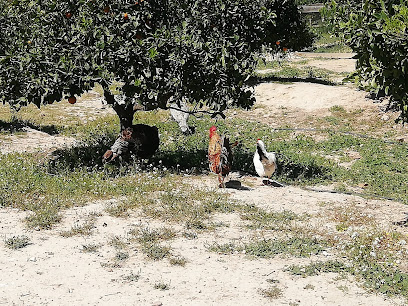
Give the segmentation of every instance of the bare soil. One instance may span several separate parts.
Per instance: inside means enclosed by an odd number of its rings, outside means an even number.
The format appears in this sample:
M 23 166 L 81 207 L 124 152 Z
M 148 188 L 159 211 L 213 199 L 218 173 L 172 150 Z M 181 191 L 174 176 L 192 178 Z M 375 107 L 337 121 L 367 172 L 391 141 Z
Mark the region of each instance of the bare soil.
M 54 229 L 47 231 L 36 231 L 25 228 L 22 221 L 28 212 L 7 208 L 0 209 L 0 235 L 6 239 L 18 235 L 27 235 L 33 244 L 16 251 L 0 245 L 0 305 L 216 305 L 404 305 L 404 301 L 367 291 L 352 277 L 341 277 L 337 274 L 327 273 L 305 278 L 291 275 L 283 270 L 291 264 L 306 264 L 319 260 L 335 259 L 336 255 L 330 251 L 318 256 L 305 259 L 280 256 L 270 259 L 253 259 L 242 253 L 228 255 L 209 252 L 205 247 L 215 242 L 247 241 L 252 238 L 237 215 L 231 214 L 217 216 L 219 220 L 228 225 L 200 235 L 195 239 L 180 237 L 170 242 L 173 252 L 187 258 L 186 267 L 172 266 L 167 260 L 151 261 L 136 249 L 132 250 L 129 258 L 118 266 L 112 265 L 116 250 L 107 243 L 114 237 L 127 237 L 129 231 L 138 226 L 161 227 L 159 222 L 142 218 L 136 214 L 125 219 L 110 217 L 104 209 L 117 199 L 111 199 L 73 208 L 64 212 L 63 222 Z M 227 189 L 223 191 L 231 194 L 233 198 L 256 205 L 270 211 L 292 211 L 297 214 L 307 213 L 315 217 L 314 226 L 325 227 L 329 233 L 335 231 L 335 225 L 329 220 L 333 210 L 339 207 L 352 207 L 373 216 L 379 226 L 385 229 L 396 230 L 392 222 L 402 220 L 407 210 L 403 204 L 384 200 L 369 200 L 357 196 L 324 192 L 317 192 L 291 186 L 277 188 L 262 186 L 259 178 L 232 173 L 232 178 L 240 181 L 248 190 Z M 348 86 L 330 86 L 298 83 L 294 84 L 265 83 L 256 87 L 257 102 L 254 109 L 247 113 L 247 118 L 270 124 L 271 128 L 280 125 L 275 120 L 285 112 L 285 118 L 291 118 L 300 124 L 310 116 L 316 117 L 328 115 L 330 107 L 337 105 L 346 109 L 369 108 L 380 117 L 378 106 L 365 97 L 365 93 Z M 14 151 L 31 151 L 40 148 L 50 149 L 63 145 L 71 145 L 73 140 L 60 138 L 35 131 L 27 130 L 26 135 L 12 136 L 2 142 L 0 148 L 2 153 Z M 98 216 L 91 236 L 62 237 L 60 233 L 83 223 L 91 213 Z M 210 176 L 189 179 L 192 183 L 205 188 L 215 188 L 217 181 L 216 177 Z M 261 292 L 274 286 L 282 293 L 271 300 Z M 344 63 L 339 59 L 335 59 L 337 67 L 344 67 L 345 71 L 352 69 L 349 55 Z M 98 252 L 92 253 L 84 252 L 84 245 L 99 244 Z M 168 290 L 154 289 L 155 284 L 168 284 Z M 102 110 L 102 103 L 93 106 Z M 260 238 L 268 233 L 259 231 Z M 408 232 L 403 228 L 398 228 L 402 233 Z M 329 60 L 323 60 L 327 67 Z

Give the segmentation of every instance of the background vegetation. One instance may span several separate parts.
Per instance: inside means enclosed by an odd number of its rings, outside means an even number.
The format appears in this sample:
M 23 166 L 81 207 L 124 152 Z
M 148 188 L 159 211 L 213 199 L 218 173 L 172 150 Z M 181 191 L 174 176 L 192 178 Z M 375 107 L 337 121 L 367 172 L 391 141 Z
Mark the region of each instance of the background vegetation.
M 323 11 L 326 20 L 331 23 L 336 33 L 346 39 L 346 43 L 351 47 L 356 54 L 357 64 L 356 78 L 362 88 L 371 92 L 377 96 L 389 95 L 397 108 L 401 111 L 401 119 L 406 122 L 408 118 L 408 61 L 406 56 L 408 49 L 408 2 L 403 0 L 359 1 L 342 0 L 330 2 Z

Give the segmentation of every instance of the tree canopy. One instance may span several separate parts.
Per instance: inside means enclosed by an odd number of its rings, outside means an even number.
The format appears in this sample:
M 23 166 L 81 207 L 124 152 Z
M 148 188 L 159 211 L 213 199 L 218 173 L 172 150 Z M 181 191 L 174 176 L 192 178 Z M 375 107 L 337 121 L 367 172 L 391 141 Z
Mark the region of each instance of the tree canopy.
M 30 103 L 38 106 L 71 97 L 78 96 L 91 89 L 98 83 L 102 85 L 107 102 L 113 105 L 121 120 L 122 127 L 132 124 L 134 104 L 140 104 L 145 109 L 166 108 L 169 102 L 178 102 L 183 97 L 198 107 L 206 106 L 216 113 L 221 113 L 231 105 L 250 107 L 253 103 L 253 96 L 246 83 L 256 67 L 259 54 L 265 46 L 274 47 L 301 48 L 310 44 L 313 38 L 305 27 L 294 1 L 261 0 L 257 1 L 247 0 L 118 0 L 114 1 L 74 0 L 0 0 L 0 101 L 9 104 L 17 109 Z M 109 86 L 114 82 L 120 85 L 123 101 L 116 100 Z

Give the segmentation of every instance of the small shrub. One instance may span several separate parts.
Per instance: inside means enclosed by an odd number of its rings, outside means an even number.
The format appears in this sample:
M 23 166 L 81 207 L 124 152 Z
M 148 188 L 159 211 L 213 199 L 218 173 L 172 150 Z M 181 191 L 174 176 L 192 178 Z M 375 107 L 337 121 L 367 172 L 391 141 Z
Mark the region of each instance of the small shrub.
M 119 261 L 121 261 L 125 260 L 129 258 L 129 254 L 126 252 L 117 252 L 115 256 L 115 259 Z
M 154 289 L 162 290 L 165 291 L 163 290 L 168 290 L 170 289 L 170 285 L 166 283 L 162 282 L 158 282 L 160 283 L 155 283 L 154 285 Z
M 180 266 L 184 267 L 186 265 L 187 261 L 184 257 L 178 256 L 174 256 L 170 258 L 169 263 L 174 266 Z
M 272 286 L 272 287 L 267 289 L 261 290 L 261 294 L 265 297 L 272 300 L 277 299 L 281 297 L 282 297 L 283 293 L 281 289 L 276 286 Z
M 136 274 L 132 272 L 129 275 L 123 276 L 123 278 L 125 281 L 134 282 L 138 281 L 140 278 L 140 270 L 139 273 Z
M 12 238 L 6 239 L 5 244 L 8 248 L 15 250 L 23 248 L 31 244 L 30 240 L 27 236 L 23 235 L 21 236 L 13 236 Z
M 91 244 L 82 245 L 82 251 L 86 253 L 93 253 L 97 252 L 97 251 L 100 247 L 100 245 L 99 244 L 95 244 L 91 243 Z

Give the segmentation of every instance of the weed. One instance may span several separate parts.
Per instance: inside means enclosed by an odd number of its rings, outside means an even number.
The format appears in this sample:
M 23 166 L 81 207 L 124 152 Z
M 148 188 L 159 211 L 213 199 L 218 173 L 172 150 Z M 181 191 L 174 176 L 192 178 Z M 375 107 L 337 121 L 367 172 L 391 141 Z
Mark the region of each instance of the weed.
M 167 246 L 163 246 L 155 242 L 153 243 L 146 243 L 142 245 L 142 251 L 148 258 L 153 260 L 156 261 L 164 259 L 166 257 L 170 256 L 170 252 L 171 248 Z
M 208 245 L 206 246 L 209 251 L 214 252 L 221 254 L 232 254 L 236 252 L 238 252 L 238 250 L 242 250 L 242 248 L 231 242 L 229 243 L 223 244 L 219 244 L 215 242 L 211 245 Z
M 276 279 L 266 279 L 267 282 L 272 284 L 277 283 L 281 282 L 280 281 Z
M 137 241 L 142 244 L 151 243 L 156 242 L 160 240 L 170 240 L 175 238 L 176 237 L 176 233 L 173 229 L 165 227 L 164 227 L 157 229 L 152 229 L 148 227 L 147 227 L 131 231 L 130 234 L 136 237 Z
M 184 237 L 191 240 L 193 239 L 197 239 L 197 233 L 192 231 L 185 231 L 182 233 L 183 237 Z
M 266 258 L 270 258 L 276 255 L 281 254 L 289 254 L 293 256 L 300 257 L 307 257 L 321 253 L 325 248 L 325 241 L 318 241 L 317 239 L 294 237 L 287 240 L 280 240 L 276 239 L 256 241 L 245 245 L 245 250 L 246 254 L 251 255 L 257 257 Z
M 375 221 L 373 216 L 363 213 L 353 206 L 350 205 L 345 207 L 336 207 L 330 212 L 331 218 L 333 221 L 337 222 L 336 229 L 341 232 L 347 230 L 351 226 L 355 227 L 360 226 L 368 226 L 372 225 Z
M 267 212 L 255 206 L 247 205 L 240 209 L 242 220 L 251 221 L 251 224 L 247 226 L 250 228 L 276 230 L 280 230 L 291 229 L 292 221 L 297 220 L 301 220 L 302 218 L 290 211 L 276 212 Z
M 40 229 L 49 229 L 57 223 L 59 223 L 62 218 L 59 210 L 58 203 L 55 207 L 52 203 L 51 205 L 44 206 L 35 210 L 32 214 L 26 217 L 26 221 L 27 225 L 31 228 Z
M 170 284 L 169 284 L 162 282 L 158 282 L 160 283 L 155 283 L 154 285 L 154 289 L 163 290 L 163 291 L 165 290 L 169 290 L 170 288 Z
M 129 254 L 126 252 L 117 252 L 115 255 L 115 259 L 119 261 L 123 261 L 129 258 Z
M 330 260 L 325 262 L 320 261 L 309 264 L 310 265 L 302 266 L 292 265 L 284 270 L 287 271 L 294 275 L 299 275 L 304 277 L 318 275 L 322 273 L 329 273 L 327 272 L 339 273 L 350 272 L 350 268 L 345 266 L 344 264 L 338 261 L 334 261 Z
M 141 247 L 141 251 L 149 258 L 153 260 L 161 260 L 171 255 L 170 250 L 172 249 L 168 246 L 162 246 L 159 241 L 164 241 L 173 239 L 176 237 L 176 233 L 173 229 L 165 227 L 158 229 L 153 229 L 146 227 L 144 228 L 133 229 L 129 234 L 132 235 L 131 240 L 135 240 L 139 243 Z
M 169 259 L 169 263 L 174 266 L 180 266 L 184 267 L 186 265 L 187 261 L 184 257 L 178 256 L 173 256 Z
M 5 246 L 9 248 L 15 250 L 23 248 L 31 244 L 30 240 L 27 236 L 23 235 L 19 236 L 14 236 L 5 240 Z
M 128 244 L 125 240 L 118 236 L 113 236 L 108 243 L 111 246 L 118 250 L 121 250 L 127 248 Z
M 271 288 L 261 290 L 261 294 L 265 297 L 272 300 L 277 299 L 281 297 L 282 297 L 283 293 L 281 289 L 276 286 L 269 287 Z
M 97 244 L 89 243 L 91 244 L 82 245 L 82 251 L 86 253 L 93 253 L 97 252 L 97 251 L 100 247 L 102 245 Z
M 75 225 L 68 231 L 64 231 L 59 234 L 63 237 L 70 237 L 78 235 L 87 236 L 91 235 L 92 233 L 92 231 L 95 227 L 95 219 L 89 219 L 91 220 L 86 220 L 88 221 L 81 225 Z
M 367 287 L 389 295 L 401 295 L 408 298 L 408 274 L 403 272 L 398 269 L 395 263 L 397 253 L 400 257 L 406 255 L 406 250 L 402 248 L 400 243 L 401 234 L 381 231 L 371 229 L 363 232 L 353 232 L 349 241 L 343 241 L 341 245 L 343 251 L 343 255 L 347 256 L 351 263 L 351 273 L 356 276 L 362 279 Z
M 137 282 L 140 278 L 140 270 L 139 272 L 135 274 L 136 273 L 131 272 L 129 275 L 123 276 L 123 278 L 125 281 L 132 282 Z
M 273 239 L 265 239 L 257 241 L 253 241 L 249 243 L 245 243 L 241 245 L 237 245 L 232 243 L 222 244 L 221 245 L 216 243 L 206 247 L 210 251 L 226 254 L 240 253 L 243 252 L 248 255 L 261 258 L 272 258 L 279 254 L 286 254 L 298 257 L 307 257 L 321 253 L 326 248 L 326 242 L 310 238 L 293 237 L 287 240 Z
M 347 286 L 341 285 L 336 287 L 338 288 L 338 289 L 345 293 L 346 293 L 350 290 L 349 289 Z

